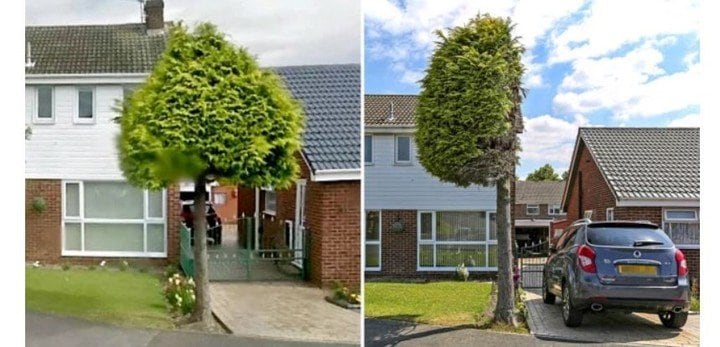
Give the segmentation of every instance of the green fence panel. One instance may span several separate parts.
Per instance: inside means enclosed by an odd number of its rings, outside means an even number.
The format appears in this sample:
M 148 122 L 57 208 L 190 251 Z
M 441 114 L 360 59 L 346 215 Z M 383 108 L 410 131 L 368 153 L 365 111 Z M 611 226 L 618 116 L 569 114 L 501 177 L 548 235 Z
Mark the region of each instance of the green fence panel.
M 180 223 L 181 254 L 180 261 L 181 266 L 186 275 L 194 277 L 194 261 L 193 250 L 191 244 L 191 234 L 189 229 L 182 223 Z

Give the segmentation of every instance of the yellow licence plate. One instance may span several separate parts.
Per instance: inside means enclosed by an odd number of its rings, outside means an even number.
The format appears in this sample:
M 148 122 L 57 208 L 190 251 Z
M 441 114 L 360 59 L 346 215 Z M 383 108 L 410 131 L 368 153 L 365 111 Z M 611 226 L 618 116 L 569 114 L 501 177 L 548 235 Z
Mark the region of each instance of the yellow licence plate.
M 657 267 L 650 265 L 618 265 L 618 273 L 624 275 L 633 275 L 637 276 L 640 275 L 657 276 Z

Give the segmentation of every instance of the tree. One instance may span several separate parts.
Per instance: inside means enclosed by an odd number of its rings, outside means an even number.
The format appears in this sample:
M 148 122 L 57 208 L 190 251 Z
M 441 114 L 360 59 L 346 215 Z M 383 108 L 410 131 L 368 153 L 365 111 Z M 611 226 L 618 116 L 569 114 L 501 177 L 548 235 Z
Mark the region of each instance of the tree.
M 567 170 L 562 173 L 561 177 L 563 181 L 567 181 L 567 180 L 569 176 L 569 171 Z
M 550 164 L 545 164 L 545 165 L 537 169 L 528 175 L 526 179 L 528 181 L 561 181 L 561 179 Z
M 417 128 L 415 137 L 418 148 L 419 160 L 426 170 L 443 181 L 466 187 L 470 185 L 497 185 L 498 283 L 498 297 L 494 320 L 515 325 L 510 219 L 510 185 L 513 180 L 519 145 L 517 135 L 520 113 L 520 104 L 525 92 L 520 85 L 521 77 L 524 69 L 520 59 L 524 49 L 512 34 L 512 25 L 510 19 L 495 18 L 486 14 L 472 19 L 465 25 L 450 29 L 447 35 L 440 31 L 435 32 L 439 38 L 423 79 L 417 112 Z
M 277 75 L 271 71 L 261 69 L 248 52 L 231 44 L 210 23 L 199 24 L 191 33 L 183 24 L 171 27 L 166 49 L 149 77 L 123 104 L 120 119 L 119 153 L 122 171 L 130 183 L 147 189 L 160 189 L 176 183 L 181 179 L 192 179 L 195 185 L 194 210 L 194 238 L 195 280 L 197 287 L 197 301 L 190 321 L 211 322 L 209 295 L 207 253 L 206 237 L 205 194 L 206 183 L 217 179 L 250 187 L 288 187 L 300 173 L 294 155 L 300 149 L 303 118 L 301 107 L 291 96 Z M 176 232 L 178 226 L 169 226 L 170 232 Z

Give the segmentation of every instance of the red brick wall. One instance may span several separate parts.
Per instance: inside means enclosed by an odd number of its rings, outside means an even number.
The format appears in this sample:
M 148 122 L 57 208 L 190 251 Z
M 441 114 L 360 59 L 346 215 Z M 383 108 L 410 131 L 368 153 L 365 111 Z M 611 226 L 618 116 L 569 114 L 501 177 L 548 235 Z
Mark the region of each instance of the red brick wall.
M 569 204 L 566 208 L 567 218 L 572 221 L 583 218 L 585 210 L 593 210 L 592 220 L 602 221 L 605 220 L 607 208 L 615 207 L 615 199 L 600 171 L 583 142 L 581 140 L 579 148 L 580 155 L 573 169 L 573 178 L 570 188 Z M 582 176 L 582 205 L 580 202 L 580 184 Z M 615 213 L 615 219 L 619 219 L 616 211 Z
M 212 192 L 211 200 L 213 203 L 214 208 L 224 224 L 233 224 L 237 223 L 238 201 L 237 187 L 233 186 L 216 186 L 211 188 Z M 220 204 L 215 203 L 215 194 L 224 194 L 226 203 Z
M 694 286 L 693 279 L 697 280 L 697 291 L 700 292 L 700 249 L 682 249 L 682 251 L 685 256 L 687 263 L 689 271 L 689 275 L 692 283 Z
M 660 226 L 662 225 L 662 207 L 614 207 L 614 220 L 622 220 L 637 221 L 641 220 L 645 221 L 649 221 Z M 598 220 L 605 220 L 605 213 L 603 213 L 603 218 Z M 597 218 L 593 218 L 594 221 Z
M 548 214 L 548 204 L 538 204 L 540 211 L 538 215 L 526 215 L 527 208 L 527 204 L 514 204 L 514 212 L 513 216 L 517 219 L 565 219 L 565 214 L 557 215 L 552 215 Z

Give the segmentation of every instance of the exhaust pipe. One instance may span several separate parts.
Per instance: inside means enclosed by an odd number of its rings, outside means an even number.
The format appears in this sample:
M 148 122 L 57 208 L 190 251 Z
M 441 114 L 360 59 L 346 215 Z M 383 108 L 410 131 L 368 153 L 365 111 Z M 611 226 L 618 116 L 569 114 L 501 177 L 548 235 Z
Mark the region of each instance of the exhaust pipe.
M 671 310 L 675 313 L 679 313 L 682 312 L 682 307 L 678 306 L 675 307 Z
M 592 311 L 597 312 L 599 312 L 603 310 L 603 305 L 598 303 L 592 303 L 590 307 Z

